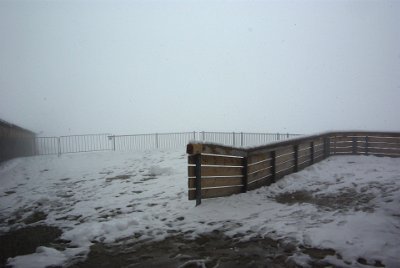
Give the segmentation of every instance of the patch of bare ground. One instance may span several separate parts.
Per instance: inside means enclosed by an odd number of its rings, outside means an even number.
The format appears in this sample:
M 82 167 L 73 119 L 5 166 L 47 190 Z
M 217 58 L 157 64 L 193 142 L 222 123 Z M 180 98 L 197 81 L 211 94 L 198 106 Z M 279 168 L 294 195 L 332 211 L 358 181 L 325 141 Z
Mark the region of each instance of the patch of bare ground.
M 22 255 L 30 254 L 35 252 L 37 247 L 42 246 L 56 247 L 55 245 L 61 246 L 60 245 L 65 242 L 59 239 L 59 238 L 62 233 L 61 230 L 56 227 L 41 225 L 36 226 L 30 226 L 11 231 L 5 234 L 0 236 L 0 267 L 6 267 L 6 262 L 8 258 L 17 256 Z
M 239 238 L 232 238 L 225 236 L 222 232 L 214 231 L 214 232 L 202 235 L 193 240 L 184 239 L 184 235 L 171 236 L 162 241 L 157 242 L 139 243 L 135 243 L 133 239 L 129 239 L 115 244 L 109 244 L 97 243 L 92 246 L 87 259 L 83 261 L 70 266 L 69 268 L 81 268 L 108 267 L 112 268 L 121 267 L 179 267 L 183 268 L 196 267 L 204 267 L 208 268 L 213 267 L 223 268 L 240 267 L 270 267 L 274 268 L 287 267 L 300 267 L 289 258 L 296 252 L 301 252 L 310 256 L 310 265 L 314 267 L 324 267 L 328 264 L 322 261 L 325 256 L 330 255 L 338 256 L 334 250 L 330 249 L 321 249 L 300 247 L 282 240 L 276 240 L 266 237 L 257 237 L 253 238 L 249 241 L 240 241 Z
M 342 188 L 340 192 L 326 194 L 320 193 L 314 193 L 306 191 L 285 192 L 276 196 L 275 200 L 280 203 L 287 204 L 291 205 L 297 203 L 307 203 L 315 205 L 320 208 L 326 210 L 338 210 L 340 211 L 353 209 L 354 211 L 374 212 L 374 207 L 370 203 L 371 200 L 376 197 L 373 194 L 364 192 L 358 192 L 354 189 L 350 188 Z

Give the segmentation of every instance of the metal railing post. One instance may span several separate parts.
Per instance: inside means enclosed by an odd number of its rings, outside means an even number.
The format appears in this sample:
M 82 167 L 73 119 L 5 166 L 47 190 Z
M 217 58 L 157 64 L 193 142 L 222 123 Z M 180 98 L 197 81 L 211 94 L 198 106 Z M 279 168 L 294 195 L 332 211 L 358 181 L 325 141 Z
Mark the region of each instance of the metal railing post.
M 155 139 L 156 149 L 160 148 L 159 147 L 158 133 L 155 133 Z
M 61 146 L 60 137 L 57 138 L 58 148 L 58 157 L 60 157 L 61 153 Z

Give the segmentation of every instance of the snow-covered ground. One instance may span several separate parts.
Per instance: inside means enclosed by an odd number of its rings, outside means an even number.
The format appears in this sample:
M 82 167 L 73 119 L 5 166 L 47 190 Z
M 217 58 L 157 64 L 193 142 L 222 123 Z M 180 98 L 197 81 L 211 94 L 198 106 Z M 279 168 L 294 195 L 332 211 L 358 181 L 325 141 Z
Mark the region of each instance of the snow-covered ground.
M 183 232 L 189 239 L 217 229 L 229 236 L 240 237 L 244 240 L 257 236 L 266 236 L 276 239 L 285 239 L 296 245 L 309 247 L 334 249 L 338 254 L 326 257 L 327 261 L 337 266 L 368 267 L 356 261 L 361 258 L 371 265 L 381 263 L 389 267 L 400 267 L 400 159 L 368 156 L 340 156 L 332 157 L 295 174 L 289 175 L 272 185 L 243 194 L 222 198 L 204 200 L 201 206 L 195 207 L 195 201 L 187 201 L 187 157 L 183 150 L 174 151 L 119 152 L 84 153 L 58 156 L 38 156 L 11 160 L 0 165 L 0 234 L 25 226 L 24 220 L 36 211 L 44 212 L 48 217 L 34 224 L 57 226 L 63 230 L 62 238 L 71 242 L 67 249 L 59 250 L 41 246 L 34 254 L 10 258 L 7 263 L 18 267 L 41 267 L 65 264 L 75 258 L 88 253 L 90 245 L 95 241 L 109 242 L 128 237 L 134 237 L 138 240 L 161 240 L 170 235 Z M 292 257 L 297 263 L 306 264 L 309 256 L 298 252 Z

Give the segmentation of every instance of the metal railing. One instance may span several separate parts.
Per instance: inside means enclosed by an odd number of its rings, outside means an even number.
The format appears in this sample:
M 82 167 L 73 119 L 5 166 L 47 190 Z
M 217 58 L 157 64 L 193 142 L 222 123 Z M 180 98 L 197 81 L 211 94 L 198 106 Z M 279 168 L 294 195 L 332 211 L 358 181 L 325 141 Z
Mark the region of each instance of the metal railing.
M 54 137 L 36 137 L 36 154 L 40 155 L 59 154 L 85 152 L 114 150 L 119 151 L 149 150 L 154 149 L 169 149 L 183 147 L 192 142 L 199 142 L 216 143 L 224 145 L 240 147 L 248 147 L 266 144 L 276 141 L 283 140 L 298 136 L 300 134 L 265 133 L 223 132 L 203 132 L 156 133 L 150 134 L 120 135 L 104 134 L 77 135 Z
M 98 151 L 113 150 L 112 143 L 111 134 L 89 134 L 87 135 L 75 135 L 55 137 L 36 137 L 36 154 L 38 155 L 61 154 L 70 153 L 87 152 Z

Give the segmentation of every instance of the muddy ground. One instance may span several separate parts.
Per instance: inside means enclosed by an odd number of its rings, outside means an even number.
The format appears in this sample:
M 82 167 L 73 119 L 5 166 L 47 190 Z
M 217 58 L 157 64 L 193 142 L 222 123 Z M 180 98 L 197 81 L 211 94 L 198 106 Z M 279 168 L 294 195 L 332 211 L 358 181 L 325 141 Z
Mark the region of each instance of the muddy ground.
M 91 247 L 91 251 L 87 259 L 74 265 L 69 268 L 120 267 L 217 267 L 221 268 L 236 267 L 298 267 L 288 259 L 298 250 L 306 250 L 315 256 L 315 266 L 325 267 L 325 264 L 319 261 L 327 255 L 336 255 L 335 251 L 331 250 L 305 249 L 301 249 L 297 248 L 293 245 L 274 240 L 267 238 L 255 238 L 246 242 L 239 242 L 239 238 L 231 238 L 224 236 L 221 232 L 215 231 L 213 233 L 205 234 L 194 240 L 187 240 L 181 235 L 170 237 L 162 241 L 143 244 L 135 244 L 130 241 L 126 241 L 122 244 L 114 245 L 96 244 Z

